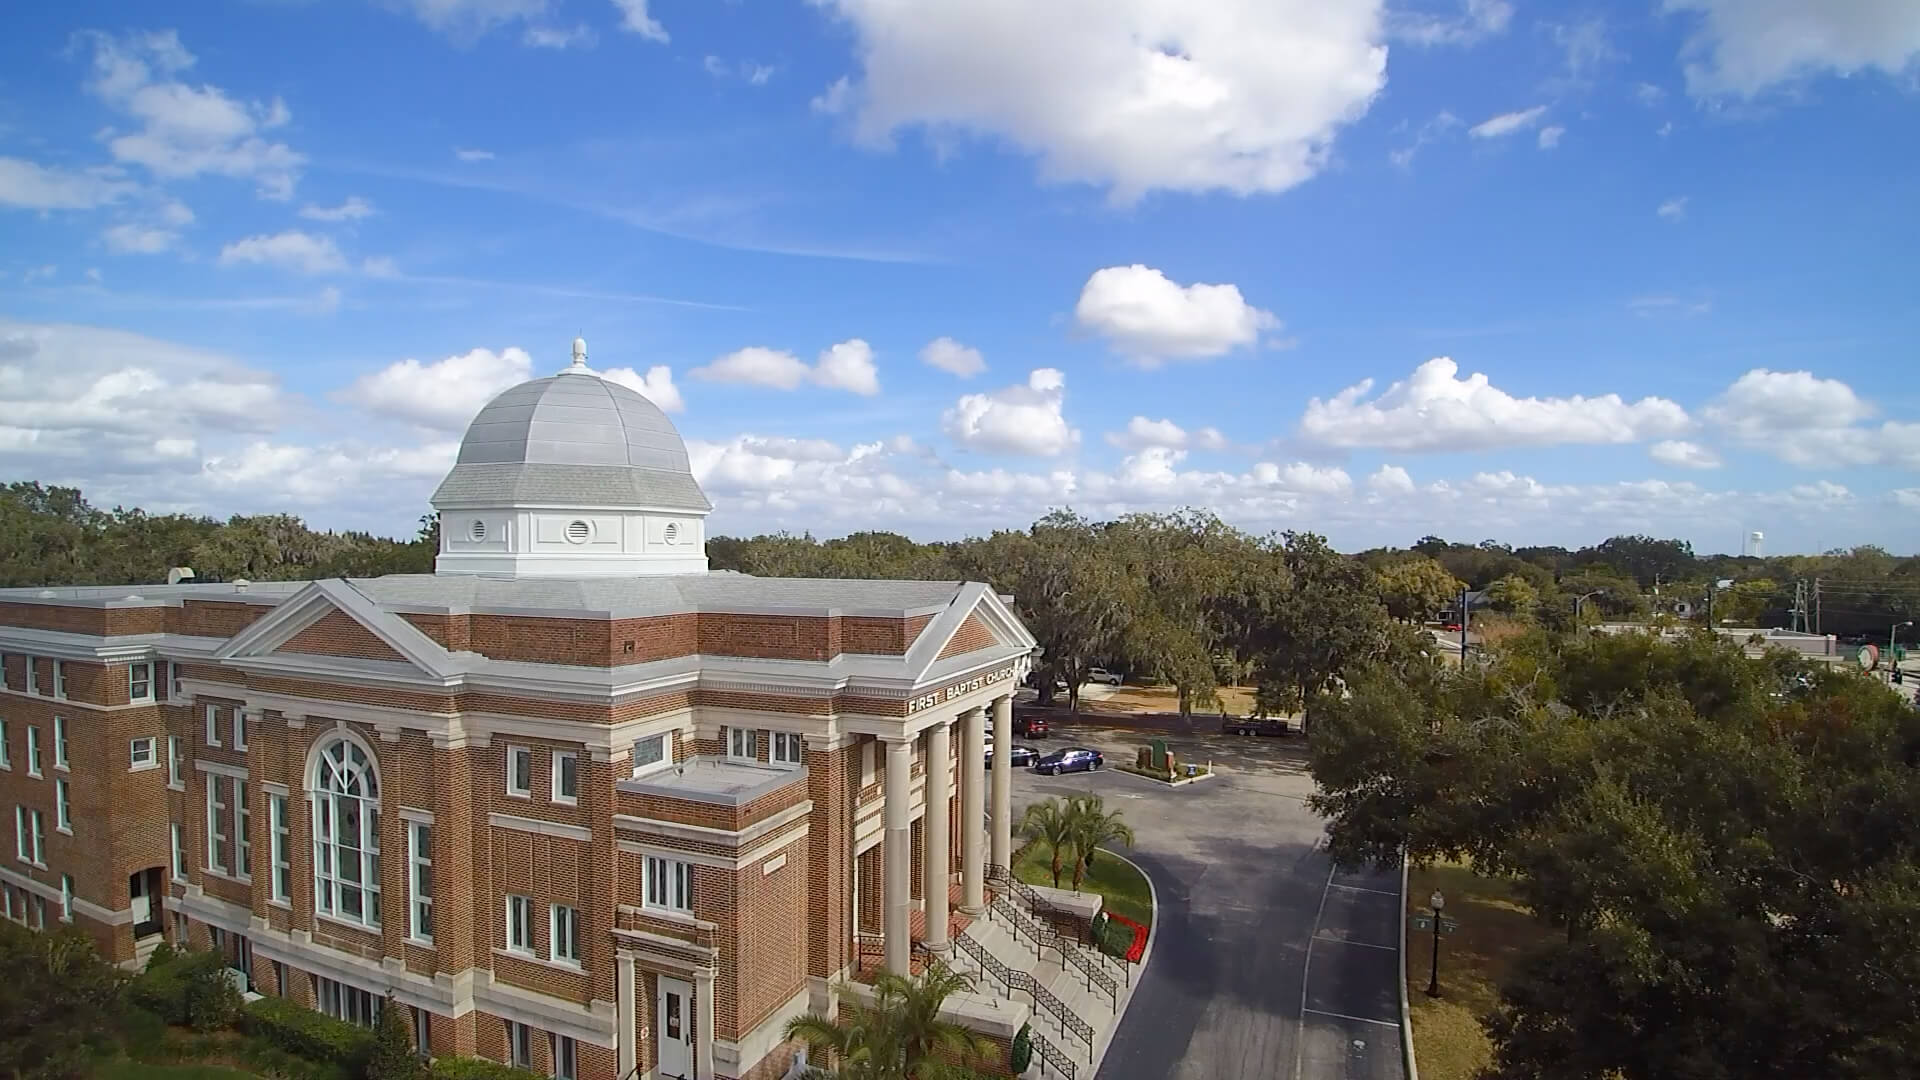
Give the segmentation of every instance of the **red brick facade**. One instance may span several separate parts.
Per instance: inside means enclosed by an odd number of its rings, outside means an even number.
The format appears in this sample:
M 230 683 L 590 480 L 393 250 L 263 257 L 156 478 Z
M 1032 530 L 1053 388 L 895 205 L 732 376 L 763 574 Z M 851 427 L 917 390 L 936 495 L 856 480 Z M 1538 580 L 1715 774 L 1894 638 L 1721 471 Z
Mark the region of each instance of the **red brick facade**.
M 427 679 L 357 617 L 339 609 L 262 638 L 281 642 L 248 659 L 209 660 L 211 648 L 275 612 L 272 597 L 51 603 L 0 595 L 5 767 L 0 769 L 0 814 L 39 813 L 44 826 L 38 861 L 4 843 L 0 884 L 14 917 L 55 923 L 68 895 L 73 919 L 112 961 L 133 965 L 161 934 L 204 947 L 218 941 L 251 975 L 255 989 L 317 1006 L 327 980 L 420 1009 L 433 1051 L 508 1058 L 511 1024 L 529 1025 L 534 1068 L 552 1071 L 552 1039 L 573 1038 L 580 1078 L 617 1080 L 623 1041 L 644 1071 L 657 1061 L 657 979 L 711 971 L 713 1075 L 760 1079 L 782 1075 L 795 1048 L 778 1040 L 778 1025 L 854 963 L 854 927 L 879 932 L 882 847 L 852 856 L 880 793 L 885 754 L 851 724 L 926 725 L 986 703 L 992 689 L 951 709 L 910 717 L 899 692 L 782 690 L 774 682 L 623 692 Z M 902 658 L 933 617 L 812 617 L 716 612 L 618 620 L 395 612 L 444 649 L 572 671 L 617 668 L 691 654 L 819 663 L 847 653 Z M 316 910 L 316 759 L 341 740 L 366 756 L 377 783 L 378 898 L 361 920 Z M 671 760 L 725 756 L 728 727 L 750 725 L 771 781 L 749 799 L 682 798 L 656 782 L 674 769 L 629 784 L 633 739 L 664 735 Z M 646 878 L 649 857 L 688 867 L 692 911 L 662 910 Z M 984 619 L 967 616 L 942 656 L 992 649 L 999 643 Z M 802 771 L 783 782 L 772 761 L 774 729 L 802 737 Z M 632 1031 L 619 1031 L 621 956 L 633 960 Z M 414 900 L 431 898 L 431 940 L 412 934 Z M 157 637 L 108 661 L 87 658 L 134 634 Z M 415 897 L 414 863 L 431 859 L 431 896 Z M 352 826 L 344 811 L 326 813 L 336 838 Z M 367 677 L 367 660 L 394 666 L 394 678 Z M 572 946 L 555 920 L 573 912 Z M 922 830 L 913 823 L 913 864 L 919 866 Z M 573 795 L 555 789 L 561 775 L 572 775 Z

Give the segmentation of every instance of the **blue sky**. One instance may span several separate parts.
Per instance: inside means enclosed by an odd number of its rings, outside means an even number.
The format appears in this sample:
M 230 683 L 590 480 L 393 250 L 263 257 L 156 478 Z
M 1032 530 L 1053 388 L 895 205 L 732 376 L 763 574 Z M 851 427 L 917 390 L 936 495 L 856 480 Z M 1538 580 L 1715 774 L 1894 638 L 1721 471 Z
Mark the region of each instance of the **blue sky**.
M 1020 525 L 1059 504 L 1097 515 L 1199 504 L 1251 529 L 1315 528 L 1347 547 L 1445 537 L 1575 545 L 1644 530 L 1727 551 L 1759 528 L 1773 551 L 1877 543 L 1908 552 L 1920 530 L 1920 396 L 1907 377 L 1920 316 L 1913 178 L 1920 162 L 1920 7 L 1870 0 L 1802 4 L 1696 0 L 1570 6 L 1499 0 L 1106 0 L 1094 2 L 675 0 L 234 0 L 175 6 L 76 2 L 11 12 L 0 46 L 0 475 L 82 485 L 96 500 L 217 514 L 287 509 L 320 526 L 407 531 L 449 463 L 465 421 L 495 391 L 563 366 L 574 333 L 588 337 L 594 365 L 668 407 L 715 502 L 716 531 L 897 529 L 929 539 Z

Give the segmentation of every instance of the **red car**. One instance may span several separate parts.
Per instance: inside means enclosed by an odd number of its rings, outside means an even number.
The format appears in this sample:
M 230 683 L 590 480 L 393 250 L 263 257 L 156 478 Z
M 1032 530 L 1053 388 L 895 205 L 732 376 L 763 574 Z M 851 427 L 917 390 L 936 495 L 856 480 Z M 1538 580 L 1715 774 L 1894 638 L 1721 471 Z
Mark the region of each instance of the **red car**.
M 1047 720 L 1043 716 L 1033 715 L 1024 715 L 1015 717 L 1014 724 L 1015 734 L 1022 737 L 1031 738 L 1044 738 L 1049 734 Z

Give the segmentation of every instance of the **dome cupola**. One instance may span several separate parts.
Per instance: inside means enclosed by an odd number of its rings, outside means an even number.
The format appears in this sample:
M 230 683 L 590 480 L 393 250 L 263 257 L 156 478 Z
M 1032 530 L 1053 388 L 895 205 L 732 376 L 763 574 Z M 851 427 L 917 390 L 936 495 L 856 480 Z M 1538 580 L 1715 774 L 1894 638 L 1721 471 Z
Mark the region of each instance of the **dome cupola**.
M 661 409 L 639 393 L 587 368 L 585 339 L 574 340 L 571 364 L 556 375 L 523 383 L 499 394 L 476 415 L 462 441 L 455 466 L 430 500 L 440 514 L 441 544 L 435 572 L 570 577 L 615 574 L 704 573 L 704 520 L 712 507 L 692 476 L 684 441 Z

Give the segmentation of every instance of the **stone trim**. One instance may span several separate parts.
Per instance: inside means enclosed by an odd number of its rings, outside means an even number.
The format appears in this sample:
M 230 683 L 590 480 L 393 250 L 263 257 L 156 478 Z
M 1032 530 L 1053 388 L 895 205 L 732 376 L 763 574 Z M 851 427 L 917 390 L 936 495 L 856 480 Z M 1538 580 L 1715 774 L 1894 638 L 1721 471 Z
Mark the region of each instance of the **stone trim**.
M 489 826 L 536 834 L 566 838 L 584 842 L 592 840 L 592 830 L 586 827 L 496 812 L 491 812 L 486 816 Z
M 811 990 L 803 985 L 789 1000 L 778 1006 L 737 1041 L 716 1036 L 713 1041 L 715 1064 L 721 1075 L 743 1076 L 785 1041 L 784 1030 L 787 1020 L 808 1012 Z
M 220 775 L 241 780 L 249 780 L 250 774 L 248 768 L 202 759 L 195 759 L 194 764 L 195 770 L 200 772 Z
M 676 838 L 688 842 L 718 844 L 741 847 L 810 814 L 813 804 L 811 800 L 807 800 L 738 830 L 730 830 L 616 814 L 613 819 L 616 829 Z

